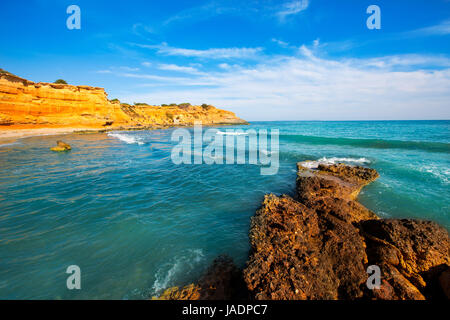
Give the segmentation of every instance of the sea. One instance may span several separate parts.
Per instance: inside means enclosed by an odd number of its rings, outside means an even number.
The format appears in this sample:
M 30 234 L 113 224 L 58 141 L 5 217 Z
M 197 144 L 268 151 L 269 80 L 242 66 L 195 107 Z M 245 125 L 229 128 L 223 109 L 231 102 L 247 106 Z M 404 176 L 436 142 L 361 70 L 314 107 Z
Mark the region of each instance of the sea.
M 274 132 L 278 130 L 279 149 L 270 154 L 279 159 L 278 172 L 270 175 L 261 174 L 262 163 L 204 164 L 173 163 L 172 150 L 180 143 L 171 139 L 176 128 L 170 129 L 29 137 L 0 145 L 0 299 L 148 299 L 162 293 L 165 288 L 184 285 L 197 281 L 217 255 L 228 254 L 239 267 L 244 267 L 249 253 L 248 233 L 252 216 L 261 205 L 264 195 L 269 193 L 295 195 L 296 162 L 310 160 L 320 163 L 345 163 L 370 167 L 379 171 L 380 178 L 364 188 L 357 200 L 383 218 L 412 218 L 432 220 L 450 231 L 450 121 L 283 121 L 279 122 L 252 122 L 248 125 L 207 127 L 222 136 L 235 129 Z M 80 289 L 68 289 L 67 282 L 72 273 L 67 273 L 68 267 L 74 265 L 80 268 Z M 59 153 L 49 151 L 58 139 L 72 145 L 71 152 Z

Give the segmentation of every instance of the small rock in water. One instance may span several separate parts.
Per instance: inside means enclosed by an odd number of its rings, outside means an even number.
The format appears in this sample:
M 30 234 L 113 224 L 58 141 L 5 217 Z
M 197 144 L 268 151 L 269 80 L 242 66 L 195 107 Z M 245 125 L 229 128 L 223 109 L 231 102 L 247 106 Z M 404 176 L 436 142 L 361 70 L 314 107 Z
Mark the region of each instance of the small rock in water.
M 57 141 L 57 146 L 55 147 L 50 148 L 50 150 L 58 152 L 67 151 L 71 150 L 71 146 L 68 144 L 62 141 Z

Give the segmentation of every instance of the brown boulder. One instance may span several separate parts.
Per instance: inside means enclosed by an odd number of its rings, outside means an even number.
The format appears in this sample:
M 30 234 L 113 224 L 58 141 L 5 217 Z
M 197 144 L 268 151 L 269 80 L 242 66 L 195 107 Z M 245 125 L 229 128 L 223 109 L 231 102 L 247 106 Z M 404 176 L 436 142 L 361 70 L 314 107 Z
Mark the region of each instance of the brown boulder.
M 316 212 L 287 196 L 277 197 L 273 195 L 267 195 L 264 200 L 263 206 L 252 219 L 250 234 L 250 239 L 252 248 L 248 265 L 244 272 L 244 278 L 251 293 L 257 299 L 352 299 L 362 296 L 363 292 L 360 288 L 367 278 L 364 268 L 364 264 L 367 259 L 365 254 L 363 241 L 356 228 L 331 215 L 319 216 Z
M 393 287 L 395 292 L 391 299 L 421 299 L 438 297 L 437 288 L 438 279 L 443 269 L 450 264 L 449 252 L 450 248 L 450 241 L 446 230 L 433 222 L 408 219 L 384 219 L 380 220 L 369 220 L 360 222 L 359 226 L 367 244 L 366 252 L 369 258 L 369 264 L 379 265 L 382 270 L 383 278 Z
M 305 163 L 298 163 L 296 200 L 286 196 L 277 197 L 273 195 L 266 196 L 262 206 L 252 219 L 250 234 L 251 250 L 247 266 L 244 270 L 244 279 L 253 297 L 257 299 L 396 299 L 419 300 L 442 297 L 449 283 L 449 239 L 447 231 L 433 222 L 407 219 L 380 219 L 373 213 L 355 200 L 362 187 L 378 177 L 378 173 L 373 169 L 343 165 L 319 165 L 313 170 Z M 381 287 L 370 291 L 366 284 L 368 277 L 366 270 L 371 265 L 377 265 L 381 272 Z
M 71 150 L 71 146 L 69 144 L 65 143 L 62 141 L 57 141 L 57 146 L 55 147 L 50 148 L 50 150 L 58 152 L 68 151 Z

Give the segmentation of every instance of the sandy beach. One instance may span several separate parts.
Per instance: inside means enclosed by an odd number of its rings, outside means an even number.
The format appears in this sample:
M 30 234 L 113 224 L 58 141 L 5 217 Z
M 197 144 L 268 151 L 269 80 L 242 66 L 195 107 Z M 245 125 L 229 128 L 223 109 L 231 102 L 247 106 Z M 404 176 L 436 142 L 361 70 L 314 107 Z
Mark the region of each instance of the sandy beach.
M 64 127 L 62 128 L 16 128 L 0 129 L 0 141 L 3 145 L 3 143 L 9 143 L 21 138 L 36 136 L 52 135 L 56 135 L 72 133 L 76 131 L 91 130 L 98 130 L 101 128 L 92 128 Z

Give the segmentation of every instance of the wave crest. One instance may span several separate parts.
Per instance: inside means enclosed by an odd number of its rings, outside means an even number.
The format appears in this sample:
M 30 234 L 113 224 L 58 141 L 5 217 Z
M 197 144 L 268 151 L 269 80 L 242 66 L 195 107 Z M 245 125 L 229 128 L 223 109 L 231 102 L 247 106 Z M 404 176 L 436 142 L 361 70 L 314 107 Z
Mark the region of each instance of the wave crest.
M 107 135 L 111 137 L 116 138 L 128 144 L 134 144 L 143 145 L 144 143 L 141 137 L 136 136 L 128 134 L 120 133 L 108 133 Z
M 302 163 L 302 166 L 313 169 L 318 167 L 320 163 L 321 164 L 327 164 L 327 165 L 340 163 L 344 163 L 356 165 L 365 164 L 369 164 L 372 162 L 371 161 L 363 157 L 359 158 L 339 157 L 334 157 L 326 158 L 328 157 L 323 157 L 315 161 L 306 161 Z

